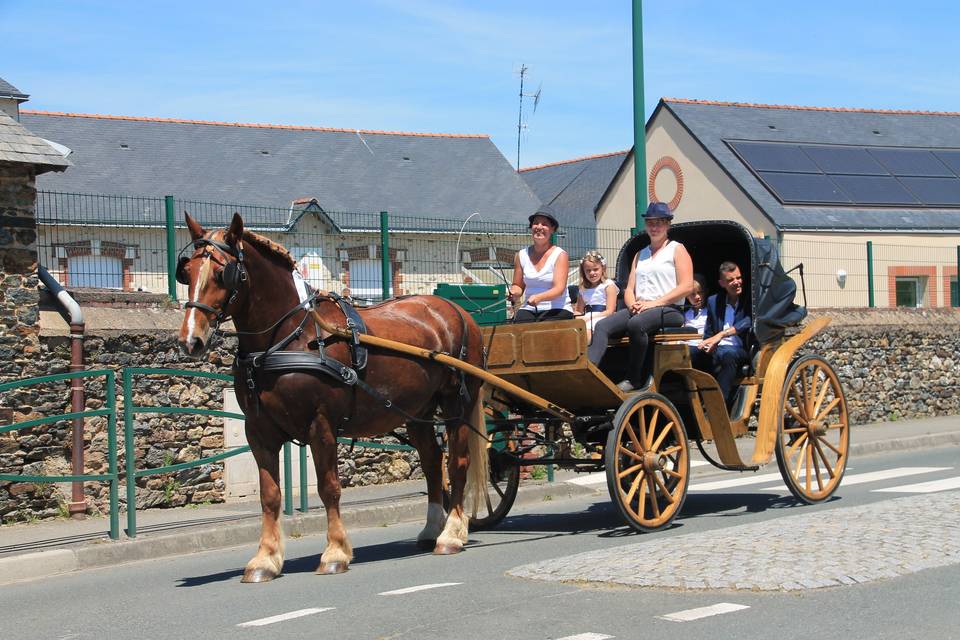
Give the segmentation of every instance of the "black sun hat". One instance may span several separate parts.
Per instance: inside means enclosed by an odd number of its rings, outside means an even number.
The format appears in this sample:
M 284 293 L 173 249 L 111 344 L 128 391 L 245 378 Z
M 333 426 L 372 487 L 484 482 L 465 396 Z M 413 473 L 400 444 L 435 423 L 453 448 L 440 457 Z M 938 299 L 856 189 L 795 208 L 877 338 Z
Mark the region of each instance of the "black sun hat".
M 560 224 L 553 212 L 550 208 L 544 205 L 540 207 L 537 211 L 528 217 L 529 225 L 532 226 L 535 217 L 539 216 L 549 219 L 555 230 L 559 229 Z

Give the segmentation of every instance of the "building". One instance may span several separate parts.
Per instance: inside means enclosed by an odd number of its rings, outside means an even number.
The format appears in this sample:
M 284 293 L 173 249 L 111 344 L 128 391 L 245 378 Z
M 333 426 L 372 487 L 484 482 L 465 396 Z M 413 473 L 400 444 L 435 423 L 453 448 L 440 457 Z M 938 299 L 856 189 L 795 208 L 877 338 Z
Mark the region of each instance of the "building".
M 755 233 L 779 241 L 785 268 L 803 263 L 808 306 L 851 307 L 880 306 L 957 306 L 957 251 L 960 244 L 960 113 L 945 113 L 746 104 L 663 98 L 646 125 L 647 187 L 649 199 L 669 202 L 679 220 L 724 219 L 737 220 Z M 622 228 L 634 226 L 634 159 L 631 151 L 596 209 L 598 228 Z

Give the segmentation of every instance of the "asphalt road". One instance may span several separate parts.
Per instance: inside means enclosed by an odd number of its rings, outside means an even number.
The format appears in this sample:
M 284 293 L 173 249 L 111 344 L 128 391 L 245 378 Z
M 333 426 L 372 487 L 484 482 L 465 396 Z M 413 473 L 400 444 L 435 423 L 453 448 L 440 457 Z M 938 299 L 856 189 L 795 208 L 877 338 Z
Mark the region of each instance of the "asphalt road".
M 24 638 L 335 638 L 339 640 L 384 638 L 531 639 L 593 640 L 665 636 L 687 638 L 844 638 L 960 638 L 960 556 L 953 551 L 960 539 L 955 508 L 942 505 L 960 499 L 960 447 L 946 447 L 919 452 L 885 454 L 855 459 L 835 500 L 820 505 L 799 507 L 780 483 L 765 481 L 731 487 L 715 487 L 705 483 L 738 478 L 728 473 L 696 480 L 682 514 L 670 530 L 638 536 L 623 526 L 605 495 L 542 503 L 516 509 L 497 530 L 473 533 L 467 551 L 454 557 L 436 557 L 418 550 L 412 542 L 421 526 L 406 524 L 350 531 L 356 557 L 350 571 L 340 576 L 314 576 L 324 540 L 318 537 L 288 540 L 284 576 L 266 585 L 243 585 L 238 581 L 253 547 L 211 552 L 77 573 L 2 587 L 0 591 L 0 638 Z M 829 587 L 802 584 L 789 590 L 710 588 L 708 579 L 702 588 L 620 585 L 615 579 L 638 572 L 623 559 L 642 553 L 652 573 L 715 576 L 715 568 L 746 565 L 744 545 L 717 544 L 728 533 L 749 544 L 751 555 L 770 559 L 760 570 L 798 566 L 803 558 L 832 568 L 853 553 L 863 572 L 851 584 Z M 879 565 L 921 548 L 941 566 L 905 565 L 897 576 L 886 577 Z M 549 570 L 573 566 L 611 578 L 563 581 L 550 580 Z M 821 536 L 798 525 L 811 517 L 824 524 Z M 931 538 L 898 538 L 909 524 Z M 864 523 L 871 537 L 858 547 Z M 692 547 L 707 552 L 707 558 L 683 551 Z M 909 512 L 909 523 L 896 515 Z

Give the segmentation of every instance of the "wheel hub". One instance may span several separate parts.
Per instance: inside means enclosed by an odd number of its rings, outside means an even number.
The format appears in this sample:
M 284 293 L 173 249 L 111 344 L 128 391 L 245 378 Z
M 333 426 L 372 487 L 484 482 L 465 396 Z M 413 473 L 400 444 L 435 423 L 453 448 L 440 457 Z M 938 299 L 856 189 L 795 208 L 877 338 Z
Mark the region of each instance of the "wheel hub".
M 821 437 L 825 435 L 827 431 L 826 427 L 824 423 L 820 421 L 812 420 L 807 424 L 808 433 L 809 437 Z
M 644 471 L 648 473 L 654 473 L 663 469 L 666 464 L 666 457 L 652 452 L 645 452 L 643 455 L 643 461 L 642 463 Z

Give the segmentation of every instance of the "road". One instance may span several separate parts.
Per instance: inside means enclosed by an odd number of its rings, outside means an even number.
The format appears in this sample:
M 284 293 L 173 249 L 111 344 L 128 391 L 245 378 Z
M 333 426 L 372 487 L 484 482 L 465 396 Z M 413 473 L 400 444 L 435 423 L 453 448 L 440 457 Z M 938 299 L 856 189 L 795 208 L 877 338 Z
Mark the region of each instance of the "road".
M 2 588 L 2 638 L 274 638 L 531 639 L 602 640 L 606 638 L 844 638 L 960 638 L 960 448 L 947 447 L 919 452 L 885 454 L 854 459 L 836 499 L 821 505 L 799 507 L 768 467 L 755 477 L 728 473 L 696 477 L 682 515 L 670 530 L 639 536 L 623 526 L 605 495 L 519 506 L 497 530 L 473 533 L 466 553 L 440 558 L 418 550 L 413 542 L 420 525 L 406 524 L 350 531 L 356 557 L 350 571 L 340 576 L 314 576 L 323 540 L 316 537 L 288 540 L 284 576 L 266 585 L 240 585 L 239 578 L 253 548 L 218 551 L 66 575 Z

